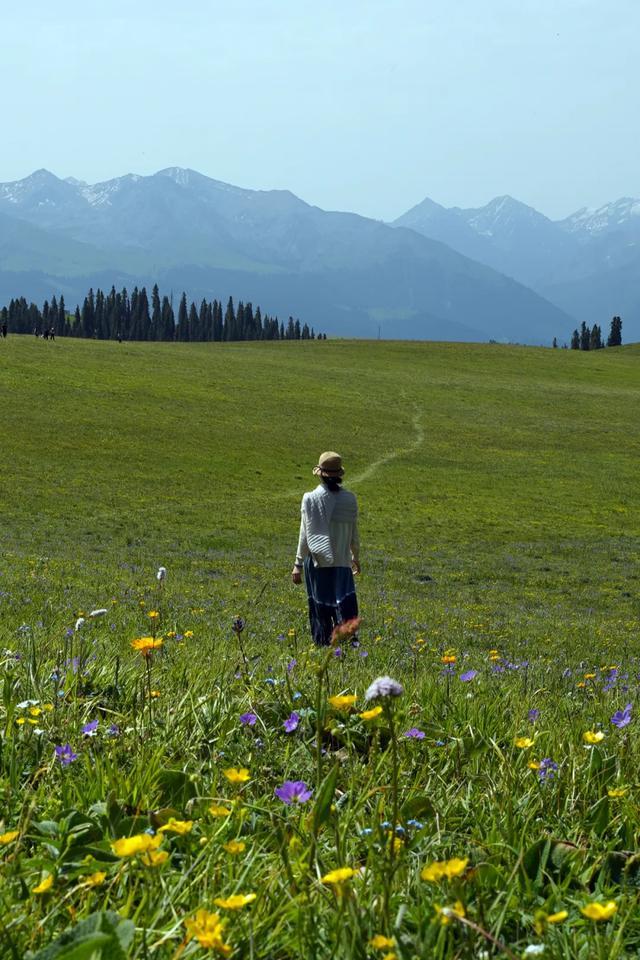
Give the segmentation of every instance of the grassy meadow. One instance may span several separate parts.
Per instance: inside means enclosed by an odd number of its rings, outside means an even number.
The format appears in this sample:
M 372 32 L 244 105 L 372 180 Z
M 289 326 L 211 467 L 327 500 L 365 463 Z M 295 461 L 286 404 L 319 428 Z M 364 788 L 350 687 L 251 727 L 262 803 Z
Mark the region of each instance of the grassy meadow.
M 0 343 L 0 956 L 46 960 L 205 957 L 336 960 L 511 957 L 622 958 L 640 953 L 639 738 L 640 348 L 634 346 L 589 353 L 493 345 L 329 341 L 213 344 L 133 344 L 10 337 Z M 357 640 L 344 635 L 328 650 L 313 649 L 308 638 L 304 589 L 290 583 L 302 493 L 314 485 L 311 468 L 324 449 L 339 449 L 360 504 L 363 571 L 358 583 L 362 622 Z M 404 688 L 398 697 L 385 694 L 371 682 L 388 675 Z

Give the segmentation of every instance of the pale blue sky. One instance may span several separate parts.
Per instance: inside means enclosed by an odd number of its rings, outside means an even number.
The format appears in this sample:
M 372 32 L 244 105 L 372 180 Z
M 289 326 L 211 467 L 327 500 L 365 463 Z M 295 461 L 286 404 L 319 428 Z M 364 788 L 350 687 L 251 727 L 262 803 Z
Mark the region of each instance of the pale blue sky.
M 496 195 L 510 193 L 555 218 L 626 195 L 640 196 L 639 132 L 640 98 L 640 0 L 279 0 L 103 0 L 24 0 L 2 14 L 0 26 L 0 99 L 3 133 L 0 155 L 0 182 L 20 178 L 40 167 L 93 182 L 132 172 L 145 174 L 170 165 L 189 166 L 215 178 L 251 188 L 289 188 L 304 199 L 328 209 L 348 209 L 377 218 L 392 219 L 428 195 L 444 205 L 480 206 Z

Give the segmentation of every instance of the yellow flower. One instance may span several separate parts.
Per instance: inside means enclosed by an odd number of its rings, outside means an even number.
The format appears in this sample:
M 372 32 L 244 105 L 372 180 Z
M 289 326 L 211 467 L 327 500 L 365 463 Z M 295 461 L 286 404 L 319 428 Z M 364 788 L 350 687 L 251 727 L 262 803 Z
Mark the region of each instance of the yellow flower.
M 42 705 L 42 709 L 47 712 L 51 712 L 54 708 L 52 703 L 46 703 Z
M 163 642 L 162 638 L 142 637 L 131 641 L 131 647 L 135 650 L 139 651 L 144 657 L 149 657 L 154 650 L 159 648 L 162 646 Z
M 243 841 L 231 840 L 224 844 L 223 847 L 225 851 L 232 855 L 236 855 L 242 853 L 246 849 L 246 845 Z
M 189 833 L 193 827 L 194 821 L 184 821 L 178 820 L 173 817 L 170 817 L 167 823 L 162 826 L 158 829 L 158 833 L 170 832 L 182 835 Z
M 348 880 L 356 874 L 355 870 L 349 867 L 342 867 L 331 871 L 321 878 L 321 882 L 327 884 L 338 885 Z
M 140 857 L 140 861 L 143 865 L 151 867 L 156 867 L 160 866 L 166 862 L 169 856 L 169 852 L 164 850 L 158 851 L 151 850 L 145 853 Z
M 0 834 L 0 845 L 3 846 L 7 845 L 14 841 L 19 835 L 19 830 L 13 830 L 15 831 L 10 831 Z
M 84 879 L 83 884 L 88 887 L 95 887 L 101 885 L 104 881 L 106 877 L 107 873 L 103 871 L 99 871 L 85 878 Z
M 380 950 L 391 948 L 395 946 L 393 939 L 387 937 L 381 934 L 376 934 L 369 942 L 369 944 L 373 949 Z
M 628 788 L 609 788 L 607 792 L 609 797 L 615 799 L 620 798 L 625 796 L 628 791 Z M 1 842 L 2 837 L 0 841 Z
M 154 620 L 158 618 L 159 618 L 160 614 L 157 610 L 153 610 L 148 612 L 148 616 L 149 618 Z
M 552 914 L 546 916 L 546 922 L 552 924 L 560 923 L 567 919 L 568 915 L 568 911 L 562 910 Z
M 609 901 L 605 903 L 594 901 L 581 908 L 582 914 L 589 919 L 596 921 L 604 921 L 608 920 L 617 912 L 618 908 L 614 901 Z
M 540 768 L 540 762 L 533 760 L 528 763 L 528 767 L 532 770 L 539 770 Z
M 335 709 L 341 711 L 347 711 L 354 705 L 357 700 L 356 695 L 335 695 L 327 699 L 328 703 Z
M 594 673 L 585 673 L 584 676 L 585 679 L 594 679 L 596 676 L 596 674 Z
M 534 745 L 534 739 L 527 737 L 516 737 L 514 740 L 514 744 L 517 748 L 522 749 L 528 749 Z
M 152 836 L 146 832 L 126 838 L 121 838 L 111 843 L 111 850 L 119 857 L 129 857 L 157 849 L 160 845 L 163 839 L 160 835 Z
M 246 783 L 250 778 L 250 774 L 248 768 L 236 768 L 232 767 L 223 771 L 224 775 L 230 783 L 237 784 Z
M 191 630 L 186 630 L 183 635 L 186 638 L 192 638 L 194 635 L 193 631 Z
M 187 940 L 196 939 L 200 945 L 206 948 L 215 950 L 224 956 L 228 956 L 231 952 L 231 946 L 223 942 L 223 924 L 220 920 L 219 915 L 211 913 L 204 909 L 199 909 L 193 918 L 188 918 L 183 921 L 186 928 Z
M 371 720 L 379 716 L 383 712 L 383 708 L 379 705 L 374 707 L 359 714 L 360 718 L 366 721 Z
M 435 905 L 436 912 L 440 919 L 440 923 L 443 925 L 448 925 L 451 921 L 452 917 L 464 918 L 466 916 L 464 906 L 460 900 L 457 900 L 453 906 L 447 907 L 442 907 Z
M 443 664 L 452 664 L 456 663 L 456 659 L 457 659 L 455 654 L 446 654 L 440 658 Z
M 240 909 L 255 900 L 257 896 L 254 892 L 247 894 L 235 894 L 225 899 L 223 898 L 218 898 L 214 899 L 214 903 L 223 909 L 236 910 Z
M 24 725 L 26 721 L 24 717 L 20 717 L 16 719 L 16 724 L 19 725 Z
M 596 744 L 602 741 L 605 735 L 603 731 L 585 731 L 583 734 L 583 741 L 587 744 Z
M 431 882 L 437 882 L 443 879 L 451 879 L 460 876 L 465 872 L 468 862 L 468 858 L 452 858 L 451 860 L 445 861 L 436 861 L 424 867 L 421 873 L 421 879 Z
M 33 706 L 29 708 L 29 714 L 33 717 L 37 717 L 41 715 L 42 711 L 42 709 L 38 707 L 34 706 Z
M 36 894 L 43 894 L 50 890 L 53 885 L 54 879 L 52 874 L 48 874 L 38 885 L 32 888 L 32 892 Z
M 213 805 L 209 807 L 209 813 L 214 817 L 224 817 L 229 815 L 233 812 L 231 809 L 224 806 L 218 805 Z

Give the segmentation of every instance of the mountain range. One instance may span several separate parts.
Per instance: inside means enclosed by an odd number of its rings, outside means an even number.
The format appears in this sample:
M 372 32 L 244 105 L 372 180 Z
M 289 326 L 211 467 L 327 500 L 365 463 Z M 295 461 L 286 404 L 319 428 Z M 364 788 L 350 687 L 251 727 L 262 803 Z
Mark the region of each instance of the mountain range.
M 640 201 L 622 201 L 596 212 L 581 211 L 558 223 L 505 196 L 478 210 L 447 209 L 427 199 L 390 225 L 350 213 L 324 211 L 283 190 L 253 191 L 229 185 L 184 168 L 168 168 L 150 176 L 129 175 L 93 185 L 40 170 L 22 180 L 0 184 L 0 305 L 17 295 L 40 301 L 63 292 L 67 306 L 81 301 L 90 286 L 106 288 L 158 283 L 163 292 L 186 290 L 189 297 L 248 299 L 285 319 L 291 314 L 332 335 L 460 340 L 498 340 L 538 343 L 567 340 L 577 321 L 596 319 L 604 328 L 613 312 L 623 315 L 625 341 L 636 322 L 640 339 L 640 306 L 631 282 L 639 255 Z

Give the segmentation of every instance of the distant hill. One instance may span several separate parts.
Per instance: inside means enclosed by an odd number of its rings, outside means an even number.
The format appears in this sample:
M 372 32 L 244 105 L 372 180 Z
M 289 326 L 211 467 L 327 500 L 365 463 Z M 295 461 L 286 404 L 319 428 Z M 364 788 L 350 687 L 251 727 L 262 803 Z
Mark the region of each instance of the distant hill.
M 640 298 L 636 292 L 640 254 L 640 200 L 624 198 L 594 210 L 582 209 L 564 220 L 552 221 L 534 209 L 508 196 L 496 198 L 484 207 L 475 209 L 446 208 L 427 198 L 394 221 L 395 226 L 413 229 L 424 236 L 444 242 L 453 248 L 527 285 L 581 322 L 606 324 L 614 314 L 623 316 L 625 338 L 640 339 Z
M 68 305 L 83 297 L 88 287 L 158 283 L 163 290 L 186 291 L 190 298 L 233 297 L 261 303 L 271 313 L 286 318 L 291 314 L 333 335 L 376 336 L 380 328 L 383 337 L 465 340 L 493 339 L 546 344 L 572 327 L 574 319 L 522 284 L 473 258 L 412 229 L 400 229 L 350 213 L 327 212 L 308 204 L 287 191 L 250 191 L 217 181 L 190 170 L 170 168 L 148 177 L 130 175 L 95 185 L 58 178 L 43 169 L 16 183 L 0 184 L 0 239 L 0 296 L 39 296 L 49 286 L 49 295 L 63 291 Z

